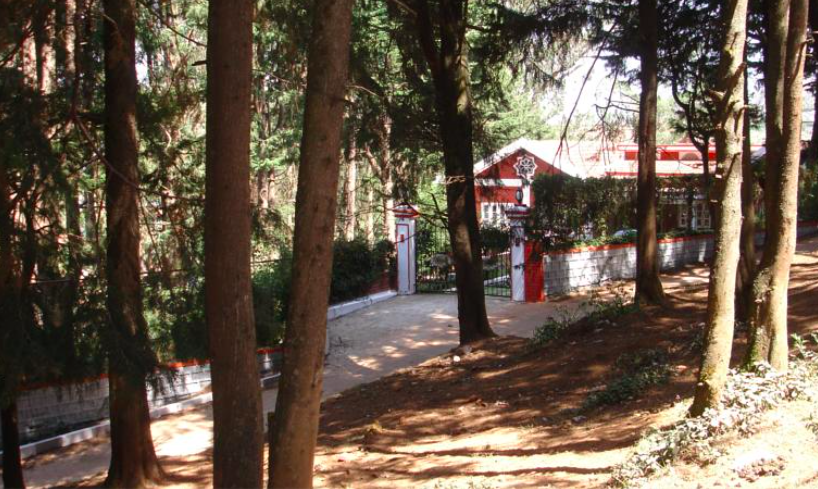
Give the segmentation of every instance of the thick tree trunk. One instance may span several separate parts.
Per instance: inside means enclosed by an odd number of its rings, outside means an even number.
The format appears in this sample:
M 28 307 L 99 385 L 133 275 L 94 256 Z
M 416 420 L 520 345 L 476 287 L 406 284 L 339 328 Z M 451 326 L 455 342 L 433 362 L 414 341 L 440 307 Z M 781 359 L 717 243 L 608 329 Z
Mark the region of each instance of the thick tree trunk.
M 105 108 L 104 132 L 106 161 L 108 165 L 106 183 L 107 229 L 108 244 L 107 261 L 109 328 L 109 372 L 111 439 L 111 459 L 106 485 L 110 487 L 142 487 L 159 480 L 162 474 L 153 448 L 145 382 L 147 373 L 155 367 L 155 359 L 151 351 L 143 312 L 140 276 L 140 255 L 138 146 L 136 132 L 136 107 L 137 85 L 135 67 L 135 0 L 104 0 Z
M 332 245 L 339 175 L 342 129 L 349 60 L 352 10 L 353 0 L 317 0 L 314 6 L 313 29 L 309 48 L 306 99 L 297 192 L 291 296 L 284 342 L 284 357 L 276 410 L 270 441 L 269 488 L 311 488 L 314 453 L 317 436 L 320 405 L 332 258 Z
M 19 325 L 15 320 L 18 301 L 18 293 L 20 282 L 17 271 L 19 262 L 13 251 L 12 239 L 14 228 L 9 170 L 0 157 L 0 319 L 0 370 L 5 374 L 0 385 L 0 414 L 2 426 L 2 446 L 4 454 L 2 458 L 3 482 L 6 488 L 25 488 L 20 452 L 16 399 L 19 365 L 15 356 L 11 350 L 20 343 L 16 335 Z
M 754 178 L 752 169 L 750 110 L 744 110 L 742 166 L 742 187 L 741 191 L 742 209 L 742 222 L 741 233 L 740 258 L 737 275 L 736 295 L 737 317 L 744 322 L 749 319 L 752 284 L 756 267 L 755 240 L 755 225 Z M 747 72 L 745 70 L 744 97 L 745 106 L 749 106 L 749 97 Z
M 256 357 L 256 342 L 250 266 L 251 256 L 250 164 L 249 157 L 251 123 L 252 43 L 253 2 L 245 1 L 213 0 L 209 2 L 208 29 L 205 237 L 205 311 L 208 328 L 213 387 L 214 446 L 213 483 L 216 488 L 260 488 L 263 483 L 263 424 L 259 374 Z
M 720 197 L 718 222 L 716 231 L 715 252 L 710 274 L 707 317 L 708 331 L 706 345 L 694 398 L 690 411 L 693 416 L 701 415 L 705 409 L 714 407 L 720 402 L 727 375 L 732 349 L 735 313 L 735 287 L 739 253 L 741 222 L 741 203 L 743 115 L 743 96 L 744 74 L 743 56 L 746 36 L 747 0 L 729 0 L 725 6 L 723 26 L 725 30 L 718 75 L 718 93 L 716 103 L 718 108 L 716 141 L 718 170 L 721 177 L 718 187 Z
M 664 294 L 659 274 L 657 231 L 656 160 L 657 95 L 658 87 L 658 25 L 656 0 L 639 0 L 639 18 L 640 40 L 642 44 L 640 77 L 642 90 L 640 98 L 639 123 L 639 158 L 637 188 L 637 248 L 635 294 L 635 301 L 660 305 L 664 300 Z
M 767 230 L 763 258 L 753 285 L 750 315 L 751 339 L 745 363 L 750 364 L 760 361 L 767 361 L 776 369 L 785 371 L 788 365 L 787 298 L 790 266 L 795 249 L 797 221 L 797 196 L 801 146 L 800 133 L 804 59 L 806 43 L 807 0 L 802 0 L 772 2 L 768 15 L 769 22 L 767 54 L 768 64 L 767 132 L 768 150 L 767 156 L 765 205 Z M 784 67 L 776 78 L 769 72 L 777 67 Z
M 0 417 L 2 417 L 3 475 L 3 483 L 5 488 L 10 489 L 24 489 L 25 486 L 21 461 L 20 443 L 18 421 L 18 414 L 16 401 L 12 401 L 0 410 Z
M 448 227 L 455 265 L 460 341 L 463 344 L 494 336 L 487 317 L 483 279 L 480 230 L 477 219 L 473 169 L 473 120 L 468 59 L 468 45 L 465 38 L 468 4 L 468 0 L 441 0 L 438 6 L 439 50 L 435 44 L 434 28 L 427 0 L 420 0 L 416 19 L 419 41 L 434 79 L 436 106 L 443 145 L 446 186 Z

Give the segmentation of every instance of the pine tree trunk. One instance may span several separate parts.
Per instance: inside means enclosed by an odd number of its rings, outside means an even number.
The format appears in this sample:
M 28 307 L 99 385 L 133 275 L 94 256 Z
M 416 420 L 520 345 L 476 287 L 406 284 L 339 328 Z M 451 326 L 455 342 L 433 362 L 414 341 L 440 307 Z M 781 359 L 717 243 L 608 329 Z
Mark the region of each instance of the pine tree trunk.
M 656 164 L 656 142 L 658 74 L 658 28 L 656 0 L 639 0 L 639 8 L 640 40 L 642 44 L 640 80 L 642 86 L 639 115 L 639 158 L 637 188 L 637 247 L 635 297 L 636 302 L 660 304 L 664 301 L 664 294 L 659 275 L 657 231 Z
M 813 164 L 818 163 L 818 87 L 813 83 L 812 90 L 814 99 L 812 132 L 809 149 L 809 161 Z M 818 45 L 818 1 L 809 2 L 808 13 L 808 23 L 811 41 L 814 46 Z M 818 63 L 813 63 L 813 77 L 818 77 Z M 813 47 L 813 54 L 815 51 L 815 47 Z
M 24 489 L 25 486 L 21 461 L 20 442 L 19 434 L 17 405 L 16 401 L 12 401 L 0 411 L 0 415 L 2 419 L 3 471 L 3 483 L 5 488 L 10 489 Z
M 806 41 L 807 2 L 803 0 L 773 2 L 767 16 L 770 24 L 768 31 L 767 62 L 767 148 L 765 205 L 767 230 L 763 258 L 753 285 L 750 315 L 751 339 L 744 364 L 766 361 L 781 372 L 788 368 L 787 299 L 790 266 L 795 249 L 797 222 L 797 198 L 801 145 L 800 137 L 803 82 L 803 69 Z M 775 76 L 771 71 L 783 67 Z
M 308 73 L 296 205 L 291 296 L 284 342 L 284 356 L 276 410 L 270 439 L 269 488 L 311 488 L 314 453 L 317 438 L 321 393 L 332 258 L 332 245 L 339 177 L 342 129 L 349 61 L 352 9 L 353 0 L 317 0 L 314 6 L 313 28 L 308 55 Z
M 391 241 L 395 232 L 395 223 L 394 210 L 395 204 L 393 196 L 394 188 L 394 179 L 391 168 L 385 163 L 382 169 L 382 200 L 381 204 L 383 208 L 382 233 L 382 239 Z
M 484 286 L 480 231 L 477 218 L 473 169 L 473 119 L 468 60 L 468 45 L 465 38 L 468 4 L 468 0 L 440 0 L 438 21 L 440 40 L 439 51 L 435 45 L 434 27 L 426 0 L 420 0 L 416 20 L 419 40 L 434 79 L 436 107 L 442 142 L 446 182 L 447 210 L 448 226 L 456 276 L 460 343 L 464 344 L 494 336 L 487 317 Z
M 0 369 L 10 377 L 20 366 L 7 364 L 15 362 L 15 358 L 8 349 L 13 347 L 12 343 L 15 338 L 15 324 L 12 319 L 17 305 L 15 271 L 17 261 L 13 253 L 12 238 L 14 227 L 12 215 L 11 189 L 6 166 L 0 157 L 0 318 Z M 3 455 L 2 459 L 3 483 L 6 488 L 25 488 L 20 452 L 16 397 L 16 379 L 6 377 L 0 385 L 0 414 L 2 426 L 2 441 Z
M 383 222 L 382 239 L 392 241 L 395 231 L 395 222 L 394 211 L 395 203 L 394 199 L 395 183 L 394 163 L 392 159 L 391 146 L 391 139 L 392 119 L 387 115 L 381 116 L 381 127 L 379 133 L 379 142 L 381 158 L 380 173 L 382 180 L 382 188 Z
M 742 207 L 742 222 L 741 233 L 740 258 L 737 275 L 736 295 L 737 317 L 743 321 L 749 321 L 752 284 L 756 269 L 755 232 L 754 179 L 752 168 L 750 110 L 744 110 L 742 168 L 742 187 L 741 191 Z M 745 71 L 744 96 L 745 106 L 749 106 L 749 93 L 748 89 L 749 81 Z
M 260 488 L 263 483 L 263 423 L 259 373 L 256 356 L 256 341 L 251 279 L 251 224 L 249 155 L 251 123 L 252 52 L 252 28 L 254 4 L 246 1 L 210 0 L 208 14 L 206 148 L 205 251 L 205 311 L 208 328 L 213 392 L 214 445 L 213 483 L 216 488 Z
M 693 416 L 701 415 L 705 409 L 714 407 L 720 402 L 729 367 L 732 349 L 735 312 L 735 295 L 736 275 L 739 257 L 741 222 L 741 203 L 743 115 L 743 97 L 744 71 L 743 58 L 746 35 L 747 0 L 729 0 L 725 6 L 723 26 L 725 30 L 718 75 L 718 94 L 716 102 L 718 109 L 716 138 L 718 171 L 721 177 L 717 188 L 720 196 L 718 221 L 715 242 L 715 254 L 711 268 L 708 299 L 707 320 L 708 331 L 704 355 L 693 402 L 690 411 Z
M 155 367 L 155 359 L 150 349 L 146 323 L 143 316 L 140 277 L 139 195 L 138 146 L 136 135 L 136 107 L 137 85 L 135 67 L 135 0 L 104 0 L 105 92 L 105 156 L 108 167 L 106 182 L 107 230 L 108 244 L 107 254 L 108 304 L 110 331 L 108 343 L 111 435 L 111 458 L 106 487 L 143 487 L 160 479 L 162 474 L 154 451 L 146 393 L 146 374 Z
M 357 167 L 358 151 L 353 131 L 349 143 L 349 148 L 347 158 L 347 166 L 344 183 L 344 199 L 345 203 L 344 218 L 345 216 L 343 233 L 346 240 L 350 241 L 355 239 L 355 235 L 357 219 Z
M 366 196 L 367 208 L 366 218 L 364 222 L 364 233 L 369 244 L 374 243 L 375 239 L 375 203 L 374 186 L 370 184 L 366 185 L 367 191 L 367 198 Z M 371 168 L 369 174 L 371 179 L 374 172 Z

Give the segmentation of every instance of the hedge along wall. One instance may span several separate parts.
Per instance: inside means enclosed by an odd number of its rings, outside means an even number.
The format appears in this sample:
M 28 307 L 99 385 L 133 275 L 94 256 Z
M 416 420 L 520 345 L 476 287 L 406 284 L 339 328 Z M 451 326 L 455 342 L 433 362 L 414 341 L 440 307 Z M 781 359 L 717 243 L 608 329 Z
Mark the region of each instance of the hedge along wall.
M 582 248 L 547 253 L 544 257 L 544 285 L 546 295 L 557 295 L 566 293 L 576 289 L 600 284 L 606 281 L 630 279 L 635 278 L 636 268 L 636 244 L 630 243 Z M 712 234 L 659 240 L 659 256 L 661 270 L 669 270 L 688 264 L 705 262 L 713 255 L 714 243 Z M 799 223 L 797 234 L 799 238 L 818 234 L 818 222 Z M 756 244 L 763 244 L 765 234 L 759 232 L 756 236 Z
M 94 379 L 90 379 L 84 382 L 55 385 L 38 385 L 28 386 L 18 398 L 19 422 L 21 441 L 26 443 L 87 426 L 108 418 L 108 380 L 106 374 Z M 151 409 L 160 407 L 187 399 L 204 392 L 211 385 L 209 361 L 193 360 L 168 364 L 156 387 L 148 384 L 148 398 Z M 281 352 L 279 348 L 258 350 L 258 365 L 262 376 L 275 372 L 280 364 Z

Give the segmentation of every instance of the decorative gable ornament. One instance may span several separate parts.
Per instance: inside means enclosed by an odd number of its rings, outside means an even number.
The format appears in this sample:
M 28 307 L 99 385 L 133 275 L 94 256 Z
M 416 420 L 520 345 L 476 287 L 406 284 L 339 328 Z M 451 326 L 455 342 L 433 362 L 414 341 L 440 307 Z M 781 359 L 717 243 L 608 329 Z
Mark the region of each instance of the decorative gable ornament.
M 533 158 L 529 156 L 523 156 L 525 157 L 520 157 L 514 165 L 517 175 L 521 178 L 527 181 L 531 181 L 532 180 L 536 170 L 536 164 Z

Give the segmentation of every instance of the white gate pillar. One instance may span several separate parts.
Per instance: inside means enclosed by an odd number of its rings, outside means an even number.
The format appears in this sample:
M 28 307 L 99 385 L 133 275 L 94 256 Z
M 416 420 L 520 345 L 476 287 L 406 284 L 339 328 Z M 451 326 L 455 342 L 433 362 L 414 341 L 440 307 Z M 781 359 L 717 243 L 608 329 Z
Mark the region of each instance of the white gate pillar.
M 416 219 L 419 214 L 415 208 L 408 204 L 402 204 L 395 207 L 394 212 L 396 222 L 395 237 L 397 260 L 398 293 L 403 295 L 416 293 L 416 261 L 415 257 L 416 249 L 415 231 Z
M 516 302 L 525 302 L 526 298 L 525 293 L 525 222 L 529 214 L 529 210 L 528 206 L 522 205 L 517 205 L 507 210 L 505 215 L 509 218 L 510 232 L 510 246 L 511 268 L 510 274 L 511 284 L 511 299 Z

